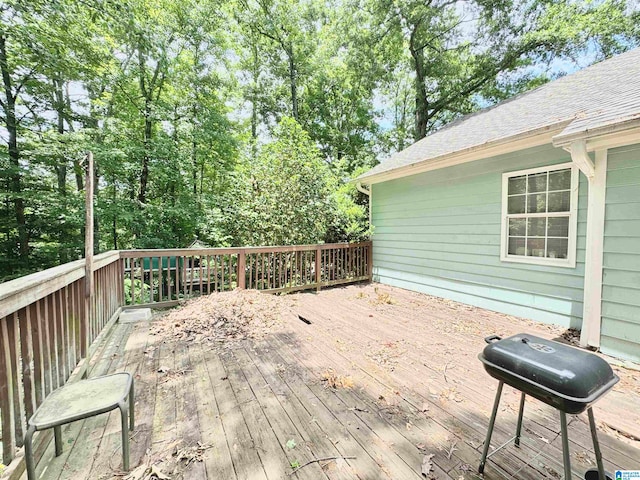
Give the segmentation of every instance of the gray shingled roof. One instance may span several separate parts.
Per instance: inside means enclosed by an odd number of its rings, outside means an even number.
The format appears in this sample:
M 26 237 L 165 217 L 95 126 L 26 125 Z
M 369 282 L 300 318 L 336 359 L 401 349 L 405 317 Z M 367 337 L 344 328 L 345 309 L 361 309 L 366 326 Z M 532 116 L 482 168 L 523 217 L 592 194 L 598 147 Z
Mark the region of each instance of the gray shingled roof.
M 640 47 L 554 81 L 491 107 L 461 118 L 388 158 L 358 178 L 366 183 L 367 178 L 384 173 L 472 148 L 503 141 L 548 127 L 567 125 L 558 137 L 570 136 L 605 126 L 640 118 Z

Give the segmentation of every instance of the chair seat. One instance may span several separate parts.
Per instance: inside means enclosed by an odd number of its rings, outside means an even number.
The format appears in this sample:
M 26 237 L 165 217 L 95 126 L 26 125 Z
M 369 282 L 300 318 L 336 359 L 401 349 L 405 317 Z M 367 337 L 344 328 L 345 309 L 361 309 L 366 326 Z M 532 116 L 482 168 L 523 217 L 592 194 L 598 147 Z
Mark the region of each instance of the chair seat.
M 123 372 L 85 380 L 81 380 L 61 387 L 49 395 L 28 422 L 37 430 L 43 430 L 93 416 L 113 410 L 128 396 L 132 383 L 132 378 L 129 373 Z

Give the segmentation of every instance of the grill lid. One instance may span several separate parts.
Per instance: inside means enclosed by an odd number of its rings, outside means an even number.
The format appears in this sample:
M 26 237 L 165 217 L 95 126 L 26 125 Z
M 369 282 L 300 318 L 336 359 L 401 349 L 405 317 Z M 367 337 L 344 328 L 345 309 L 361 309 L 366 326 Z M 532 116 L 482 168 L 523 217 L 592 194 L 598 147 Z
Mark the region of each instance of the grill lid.
M 592 402 L 619 381 L 608 363 L 597 355 L 566 345 L 531 335 L 522 333 L 501 340 L 497 337 L 488 337 L 486 341 L 499 340 L 486 346 L 479 358 L 488 368 L 496 368 L 505 372 L 516 375 L 521 379 L 561 397 L 584 402 Z

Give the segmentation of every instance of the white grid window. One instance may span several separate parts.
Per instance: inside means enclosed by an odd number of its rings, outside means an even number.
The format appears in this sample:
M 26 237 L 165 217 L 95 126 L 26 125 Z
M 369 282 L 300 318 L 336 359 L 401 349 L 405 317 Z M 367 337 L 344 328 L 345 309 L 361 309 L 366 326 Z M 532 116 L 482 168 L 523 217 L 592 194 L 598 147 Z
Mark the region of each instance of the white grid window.
M 503 174 L 503 209 L 501 260 L 507 261 L 575 267 L 576 222 L 578 179 L 577 169 L 570 163 Z

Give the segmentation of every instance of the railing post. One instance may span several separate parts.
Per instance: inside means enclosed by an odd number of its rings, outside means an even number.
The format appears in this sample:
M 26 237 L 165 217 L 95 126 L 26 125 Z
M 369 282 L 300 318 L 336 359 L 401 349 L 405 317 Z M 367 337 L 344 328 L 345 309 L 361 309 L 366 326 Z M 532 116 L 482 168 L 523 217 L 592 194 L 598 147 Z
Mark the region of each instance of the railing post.
M 85 292 L 85 313 L 81 330 L 82 334 L 81 341 L 81 355 L 84 359 L 87 355 L 89 343 L 90 327 L 93 315 L 92 303 L 94 291 L 93 267 L 94 239 L 93 197 L 94 181 L 94 173 L 93 156 L 92 152 L 88 152 L 86 156 L 85 187 Z
M 125 259 L 119 256 L 118 265 L 117 279 L 118 283 L 118 306 L 121 307 L 125 305 L 125 298 L 124 279 Z
M 238 289 L 246 289 L 246 275 L 245 277 L 246 269 L 246 254 L 244 249 L 240 249 L 238 252 L 238 272 L 237 276 L 238 282 Z
M 317 249 L 316 247 L 315 268 L 315 275 L 316 291 L 320 292 L 321 284 L 321 259 L 322 251 L 320 247 L 318 247 Z

